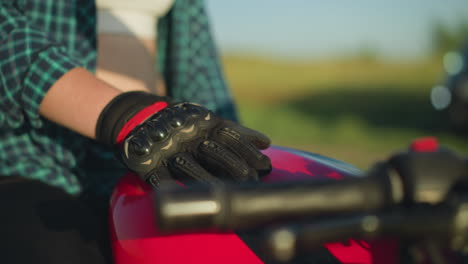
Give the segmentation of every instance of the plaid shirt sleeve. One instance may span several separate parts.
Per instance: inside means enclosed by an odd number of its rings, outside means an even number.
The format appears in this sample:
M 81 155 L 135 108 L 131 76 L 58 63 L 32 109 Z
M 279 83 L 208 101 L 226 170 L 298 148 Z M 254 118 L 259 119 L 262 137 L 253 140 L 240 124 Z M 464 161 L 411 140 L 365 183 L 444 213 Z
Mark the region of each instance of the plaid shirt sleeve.
M 11 4 L 0 2 L 0 89 L 1 93 L 0 100 L 0 127 L 19 128 L 26 120 L 34 127 L 40 127 L 42 123 L 39 116 L 39 106 L 48 90 L 61 76 L 70 70 L 80 66 L 76 61 L 68 56 L 64 47 L 42 32 L 29 25 L 26 17 Z
M 211 31 L 208 14 L 205 9 L 205 0 L 176 0 L 169 13 L 158 22 L 158 47 L 157 65 L 164 77 L 168 93 L 175 101 L 189 101 L 201 104 L 223 117 L 231 120 L 238 121 L 235 104 L 223 74 L 222 66 L 219 60 L 218 54 Z

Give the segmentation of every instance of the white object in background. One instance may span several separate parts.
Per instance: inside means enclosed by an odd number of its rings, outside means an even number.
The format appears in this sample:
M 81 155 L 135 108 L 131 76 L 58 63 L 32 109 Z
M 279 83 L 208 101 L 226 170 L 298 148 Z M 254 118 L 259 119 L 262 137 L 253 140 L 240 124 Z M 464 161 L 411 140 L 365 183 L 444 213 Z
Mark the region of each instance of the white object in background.
M 444 67 L 447 73 L 451 75 L 454 75 L 459 73 L 463 68 L 463 59 L 462 55 L 458 52 L 449 52 L 444 55 L 443 60 Z
M 174 0 L 100 0 L 96 0 L 96 4 L 98 9 L 98 23 L 97 25 L 98 33 L 105 33 L 137 36 L 141 38 L 155 38 L 157 18 L 165 15 L 173 4 Z

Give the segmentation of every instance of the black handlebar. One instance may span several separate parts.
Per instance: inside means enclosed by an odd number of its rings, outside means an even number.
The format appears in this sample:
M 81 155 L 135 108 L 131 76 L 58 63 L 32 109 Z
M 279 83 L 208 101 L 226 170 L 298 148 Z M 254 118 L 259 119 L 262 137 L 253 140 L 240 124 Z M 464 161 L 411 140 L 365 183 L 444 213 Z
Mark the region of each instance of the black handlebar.
M 271 230 L 267 243 L 276 252 L 281 252 L 275 246 L 275 237 L 285 235 L 294 241 L 294 250 L 306 250 L 323 243 L 352 237 L 356 238 L 388 234 L 400 237 L 446 239 L 451 247 L 455 249 L 468 248 L 468 171 L 466 162 L 454 153 L 445 149 L 432 152 L 419 152 L 409 151 L 395 155 L 385 162 L 377 164 L 365 177 L 348 178 L 338 181 L 300 181 L 265 184 L 206 186 L 158 190 L 156 200 L 156 212 L 159 228 L 164 231 L 175 231 L 209 229 L 215 228 L 219 230 L 232 229 L 246 229 L 277 222 L 299 221 L 308 218 L 308 225 L 294 225 Z M 325 222 L 315 216 L 327 216 Z
M 235 185 L 223 186 L 198 186 L 190 188 L 180 188 L 160 191 L 156 199 L 156 205 L 159 227 L 165 231 L 215 228 L 220 229 L 244 229 L 258 226 L 281 220 L 296 219 L 320 215 L 341 214 L 373 210 L 387 206 L 402 201 L 401 190 L 395 190 L 395 186 L 402 186 L 397 177 L 389 173 L 387 166 L 382 165 L 374 169 L 370 176 L 362 178 L 352 178 L 345 180 L 332 182 L 326 181 L 316 181 L 286 182 L 266 184 Z

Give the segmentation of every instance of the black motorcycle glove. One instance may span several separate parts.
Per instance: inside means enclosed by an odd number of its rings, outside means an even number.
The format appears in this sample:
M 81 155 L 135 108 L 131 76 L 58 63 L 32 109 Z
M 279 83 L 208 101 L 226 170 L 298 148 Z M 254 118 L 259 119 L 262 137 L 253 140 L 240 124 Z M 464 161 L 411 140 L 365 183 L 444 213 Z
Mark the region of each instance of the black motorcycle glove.
M 140 175 L 143 180 L 156 187 L 163 182 L 178 180 L 185 184 L 195 181 L 214 183 L 224 180 L 241 182 L 255 180 L 271 171 L 271 163 L 268 157 L 262 154 L 259 150 L 267 148 L 271 141 L 261 133 L 242 126 L 236 123 L 219 117 L 204 107 L 189 103 L 171 103 L 167 97 L 161 97 L 142 92 L 128 92 L 118 96 L 108 104 L 101 114 L 98 121 L 96 134 L 98 141 L 115 146 L 118 157 L 128 168 Z

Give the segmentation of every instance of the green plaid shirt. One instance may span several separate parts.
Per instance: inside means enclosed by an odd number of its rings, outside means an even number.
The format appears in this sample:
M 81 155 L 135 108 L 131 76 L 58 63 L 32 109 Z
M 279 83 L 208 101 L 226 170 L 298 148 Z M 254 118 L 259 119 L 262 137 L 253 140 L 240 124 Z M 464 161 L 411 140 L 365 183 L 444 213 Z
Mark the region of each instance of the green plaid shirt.
M 109 150 L 71 131 L 43 119 L 39 114 L 39 105 L 50 87 L 64 74 L 75 67 L 84 67 L 91 71 L 95 71 L 96 61 L 96 12 L 94 0 L 0 0 L 0 175 L 6 176 L 13 175 L 42 180 L 52 185 L 60 187 L 73 194 L 85 191 L 101 194 L 108 194 L 118 178 L 123 174 L 124 170 L 113 158 Z M 216 50 L 211 35 L 208 21 L 202 0 L 177 0 L 171 10 L 158 24 L 158 67 L 165 77 L 169 95 L 177 101 L 188 101 L 200 103 L 227 118 L 236 119 L 235 110 L 223 77 Z

